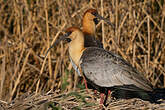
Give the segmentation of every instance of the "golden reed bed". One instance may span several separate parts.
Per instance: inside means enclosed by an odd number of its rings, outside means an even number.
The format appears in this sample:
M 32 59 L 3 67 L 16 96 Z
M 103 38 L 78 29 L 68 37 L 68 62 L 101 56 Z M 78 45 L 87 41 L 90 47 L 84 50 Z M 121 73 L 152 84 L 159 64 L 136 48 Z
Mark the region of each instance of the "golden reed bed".
M 149 0 L 145 1 L 137 0 L 111 0 L 113 1 L 105 0 L 92 0 L 88 1 L 82 0 L 70 0 L 70 1 L 54 0 L 0 0 L 0 73 L 0 99 L 2 103 L 7 105 L 25 93 L 41 94 L 41 92 L 47 93 L 49 90 L 54 91 L 59 90 L 57 94 L 62 94 L 67 92 L 78 91 L 83 88 L 80 80 L 75 73 L 69 61 L 67 50 L 68 46 L 62 43 L 53 49 L 51 51 L 46 62 L 44 62 L 43 58 L 48 48 L 59 36 L 63 34 L 63 30 L 71 26 L 81 26 L 81 20 L 84 12 L 89 8 L 94 8 L 98 10 L 99 14 L 105 17 L 115 25 L 115 29 L 114 29 L 104 22 L 100 22 L 97 26 L 97 34 L 98 38 L 103 44 L 106 50 L 110 50 L 120 55 L 129 62 L 141 72 L 145 74 L 146 78 L 150 80 L 155 87 L 165 87 L 165 82 L 164 78 L 165 70 L 165 33 L 164 35 L 165 27 L 164 19 L 165 13 L 165 6 L 163 0 Z

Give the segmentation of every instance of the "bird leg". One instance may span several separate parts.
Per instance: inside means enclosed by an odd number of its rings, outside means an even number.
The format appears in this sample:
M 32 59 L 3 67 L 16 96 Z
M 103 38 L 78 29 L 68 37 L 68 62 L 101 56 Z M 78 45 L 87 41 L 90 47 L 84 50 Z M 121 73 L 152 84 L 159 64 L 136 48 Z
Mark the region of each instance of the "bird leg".
M 108 97 L 111 93 L 111 91 L 109 89 L 108 92 L 104 93 L 106 94 L 106 96 L 104 100 L 104 104 L 103 102 L 104 106 L 106 106 L 106 102 L 108 98 Z
M 112 94 L 111 93 L 111 90 L 108 90 L 108 95 Z
M 84 77 L 84 82 L 87 93 L 88 91 L 88 89 L 86 79 Z
M 82 72 L 82 70 L 80 66 L 78 66 L 80 73 L 83 78 L 86 90 L 88 92 L 87 82 Z
M 101 93 L 100 96 L 100 104 L 103 104 L 104 98 L 104 93 Z
M 97 95 L 97 90 L 94 90 L 94 94 Z

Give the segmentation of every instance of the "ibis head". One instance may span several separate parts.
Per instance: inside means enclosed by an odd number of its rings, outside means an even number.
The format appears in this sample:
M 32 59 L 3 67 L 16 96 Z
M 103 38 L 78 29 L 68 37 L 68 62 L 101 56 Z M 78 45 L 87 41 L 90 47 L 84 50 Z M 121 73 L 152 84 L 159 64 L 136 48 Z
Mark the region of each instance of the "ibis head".
M 84 39 L 83 32 L 77 27 L 71 27 L 67 29 L 66 28 L 66 33 L 57 40 L 55 41 L 53 45 L 49 48 L 46 54 L 46 57 L 48 53 L 52 47 L 56 46 L 59 42 L 63 40 L 67 42 L 68 42 L 69 48 L 69 54 L 71 58 L 76 65 L 78 65 L 79 61 L 80 58 L 83 51 L 85 50 L 84 45 Z
M 93 8 L 89 9 L 84 13 L 84 14 L 82 22 L 83 28 L 83 32 L 85 32 L 89 34 L 94 35 L 96 30 L 96 25 L 98 24 L 99 20 L 103 20 L 108 24 L 112 26 L 112 28 L 114 28 L 113 24 L 105 18 L 98 14 L 98 11 L 95 9 L 91 9 Z

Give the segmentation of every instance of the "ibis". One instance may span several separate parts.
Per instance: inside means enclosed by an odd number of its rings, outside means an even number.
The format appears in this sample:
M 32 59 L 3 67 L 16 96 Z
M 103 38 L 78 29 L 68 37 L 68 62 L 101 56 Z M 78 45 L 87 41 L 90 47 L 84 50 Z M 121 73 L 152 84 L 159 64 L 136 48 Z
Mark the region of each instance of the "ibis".
M 84 33 L 77 27 L 71 27 L 66 30 L 66 34 L 58 39 L 48 50 L 47 52 L 60 41 L 63 40 L 67 41 L 69 46 L 69 55 L 70 57 L 73 61 L 81 76 L 83 76 L 87 81 L 89 83 L 96 89 L 103 93 L 107 94 L 106 93 L 113 88 L 118 88 L 122 90 L 137 91 L 149 91 L 149 92 L 153 91 L 153 88 L 150 82 L 144 77 L 142 73 L 139 72 L 126 61 L 121 57 L 117 55 L 110 51 L 106 51 L 105 49 L 97 47 L 85 47 L 84 44 L 85 40 L 84 39 Z M 103 103 L 102 99 L 99 103 Z

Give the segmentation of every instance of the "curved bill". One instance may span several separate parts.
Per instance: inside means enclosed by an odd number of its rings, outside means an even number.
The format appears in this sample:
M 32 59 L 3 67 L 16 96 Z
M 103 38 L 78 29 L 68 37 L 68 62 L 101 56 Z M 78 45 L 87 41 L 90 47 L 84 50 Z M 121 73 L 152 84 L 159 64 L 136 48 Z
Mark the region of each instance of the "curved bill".
M 52 46 L 50 46 L 50 47 L 47 51 L 45 57 L 47 57 L 48 53 L 50 50 L 51 49 L 58 44 L 61 40 L 65 40 L 69 35 L 69 33 L 66 33 L 66 34 L 62 36 L 54 42 Z
M 103 17 L 98 14 L 95 13 L 94 16 L 95 16 L 99 19 L 103 20 L 107 23 L 112 26 L 113 30 L 114 29 L 114 25 L 109 21 Z

